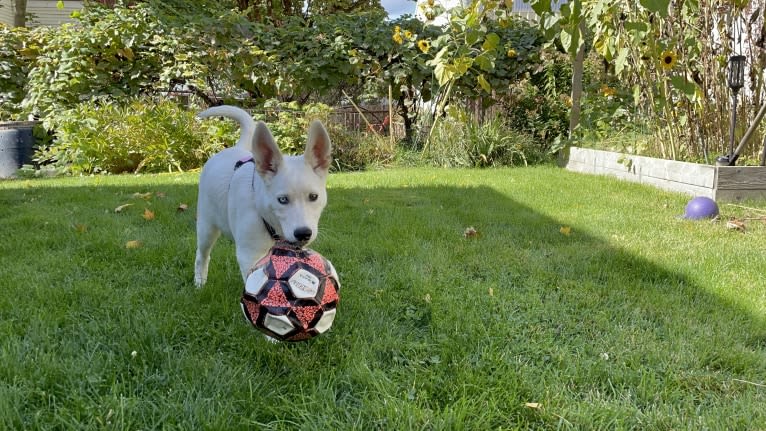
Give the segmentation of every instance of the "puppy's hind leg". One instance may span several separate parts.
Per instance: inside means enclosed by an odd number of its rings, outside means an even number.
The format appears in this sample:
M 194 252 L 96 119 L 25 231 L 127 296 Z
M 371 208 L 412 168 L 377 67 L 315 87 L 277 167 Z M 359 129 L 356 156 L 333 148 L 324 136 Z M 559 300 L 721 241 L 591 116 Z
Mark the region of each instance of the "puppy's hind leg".
M 210 258 L 210 254 L 213 246 L 221 233 L 221 230 L 210 224 L 198 221 L 197 226 L 197 246 L 195 262 L 195 275 L 194 279 L 196 287 L 201 288 L 206 283 Z

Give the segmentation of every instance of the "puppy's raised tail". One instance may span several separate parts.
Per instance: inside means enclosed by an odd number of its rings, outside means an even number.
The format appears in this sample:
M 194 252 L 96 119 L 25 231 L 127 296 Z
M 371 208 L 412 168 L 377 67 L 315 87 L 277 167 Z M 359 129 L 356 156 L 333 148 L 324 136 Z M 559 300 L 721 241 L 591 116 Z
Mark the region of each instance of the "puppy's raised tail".
M 238 141 L 237 146 L 249 151 L 253 151 L 252 144 L 256 128 L 256 124 L 249 113 L 240 108 L 228 105 L 223 105 L 210 108 L 197 114 L 198 118 L 223 117 L 231 118 L 239 123 L 241 130 L 240 138 Z

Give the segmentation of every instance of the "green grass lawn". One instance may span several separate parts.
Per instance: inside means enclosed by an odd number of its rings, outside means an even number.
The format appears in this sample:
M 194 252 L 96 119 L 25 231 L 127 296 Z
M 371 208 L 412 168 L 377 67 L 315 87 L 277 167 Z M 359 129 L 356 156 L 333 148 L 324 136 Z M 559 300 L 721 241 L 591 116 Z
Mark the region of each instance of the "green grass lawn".
M 332 331 L 303 344 L 271 344 L 245 323 L 238 302 L 242 288 L 231 242 L 222 240 L 215 248 L 207 286 L 200 291 L 192 287 L 197 174 L 0 181 L 0 429 L 356 429 L 361 430 L 488 429 L 766 429 L 766 243 L 765 202 L 721 206 L 722 214 L 748 220 L 745 233 L 727 229 L 724 222 L 678 220 L 689 198 L 611 179 L 579 175 L 550 167 L 500 170 L 407 169 L 332 175 L 320 237 L 312 247 L 334 262 L 342 280 L 341 301 Z M 479 231 L 476 237 L 463 237 L 468 226 Z M 142 217 L 147 209 L 155 214 L 151 221 Z M 126 248 L 128 241 L 140 241 L 138 248 Z

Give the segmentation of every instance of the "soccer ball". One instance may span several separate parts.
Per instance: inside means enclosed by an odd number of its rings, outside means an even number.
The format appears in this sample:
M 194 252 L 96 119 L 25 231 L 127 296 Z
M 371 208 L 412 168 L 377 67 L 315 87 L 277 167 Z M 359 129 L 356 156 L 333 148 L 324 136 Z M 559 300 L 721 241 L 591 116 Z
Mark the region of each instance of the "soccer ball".
M 297 247 L 285 242 L 277 242 L 268 254 L 257 262 L 247 276 L 240 303 L 245 317 L 254 327 L 277 340 L 286 341 L 296 341 L 307 340 L 327 331 L 333 323 L 339 298 L 340 283 L 337 273 L 331 262 L 313 250 Z

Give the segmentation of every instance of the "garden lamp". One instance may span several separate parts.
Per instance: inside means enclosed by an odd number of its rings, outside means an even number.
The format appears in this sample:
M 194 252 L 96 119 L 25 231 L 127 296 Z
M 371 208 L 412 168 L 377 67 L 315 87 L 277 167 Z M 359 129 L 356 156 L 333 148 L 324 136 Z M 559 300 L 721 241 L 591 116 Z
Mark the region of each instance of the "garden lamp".
M 729 150 L 728 155 L 719 157 L 715 160 L 717 165 L 733 165 L 735 161 L 733 157 L 734 149 L 735 130 L 737 109 L 737 98 L 739 90 L 744 86 L 744 75 L 745 71 L 746 57 L 742 55 L 734 55 L 729 58 L 728 81 L 728 85 L 732 92 L 732 109 L 729 138 Z

